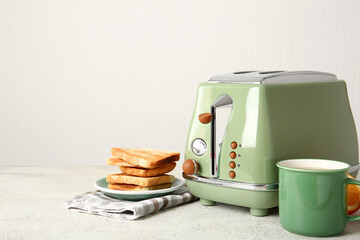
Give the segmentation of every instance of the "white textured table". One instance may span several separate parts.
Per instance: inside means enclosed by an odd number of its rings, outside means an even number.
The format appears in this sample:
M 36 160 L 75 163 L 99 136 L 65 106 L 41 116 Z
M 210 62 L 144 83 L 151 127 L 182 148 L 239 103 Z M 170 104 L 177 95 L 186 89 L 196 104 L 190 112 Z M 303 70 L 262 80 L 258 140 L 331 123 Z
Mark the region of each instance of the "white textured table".
M 201 206 L 199 201 L 159 212 L 141 219 L 133 221 L 121 220 L 86 214 L 69 212 L 64 204 L 64 202 L 83 192 L 94 190 L 92 182 L 114 171 L 113 167 L 103 166 L 105 167 L 0 167 L 0 187 L 1 191 L 0 204 L 0 239 L 111 239 L 144 240 L 149 239 L 153 240 L 158 239 L 214 239 L 218 240 L 227 239 L 311 239 L 286 232 L 280 227 L 277 209 L 272 209 L 267 217 L 254 217 L 249 214 L 249 209 L 245 208 L 220 204 L 210 207 Z M 360 239 L 360 222 L 350 222 L 342 234 L 332 238 L 351 239 Z M 180 166 L 174 174 L 180 176 Z

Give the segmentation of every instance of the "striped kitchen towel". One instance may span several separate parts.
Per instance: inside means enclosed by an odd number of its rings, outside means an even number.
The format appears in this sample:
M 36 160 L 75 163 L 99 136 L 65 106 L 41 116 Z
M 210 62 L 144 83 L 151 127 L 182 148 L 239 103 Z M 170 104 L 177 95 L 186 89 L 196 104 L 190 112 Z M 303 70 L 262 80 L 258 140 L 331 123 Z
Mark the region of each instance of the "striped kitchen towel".
M 169 195 L 144 200 L 135 202 L 116 199 L 108 196 L 98 190 L 97 191 L 89 192 L 79 195 L 65 203 L 70 211 L 86 213 L 122 219 L 133 220 L 150 214 L 158 211 L 162 209 L 169 208 L 197 200 L 198 198 L 191 194 L 186 186 L 182 186 L 180 189 Z

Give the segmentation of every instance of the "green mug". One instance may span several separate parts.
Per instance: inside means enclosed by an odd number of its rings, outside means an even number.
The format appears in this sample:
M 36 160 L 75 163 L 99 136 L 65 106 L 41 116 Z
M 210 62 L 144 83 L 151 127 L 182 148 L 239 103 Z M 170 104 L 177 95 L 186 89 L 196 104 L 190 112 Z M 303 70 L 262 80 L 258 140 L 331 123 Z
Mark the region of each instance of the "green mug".
M 279 170 L 279 207 L 280 223 L 282 227 L 290 232 L 302 235 L 311 236 L 325 236 L 336 235 L 344 230 L 347 221 L 353 221 L 360 220 L 360 216 L 347 216 L 347 184 L 354 184 L 360 185 L 360 181 L 352 179 L 347 177 L 347 172 L 350 167 L 347 163 L 337 161 L 316 159 L 294 159 L 281 161 L 277 163 Z

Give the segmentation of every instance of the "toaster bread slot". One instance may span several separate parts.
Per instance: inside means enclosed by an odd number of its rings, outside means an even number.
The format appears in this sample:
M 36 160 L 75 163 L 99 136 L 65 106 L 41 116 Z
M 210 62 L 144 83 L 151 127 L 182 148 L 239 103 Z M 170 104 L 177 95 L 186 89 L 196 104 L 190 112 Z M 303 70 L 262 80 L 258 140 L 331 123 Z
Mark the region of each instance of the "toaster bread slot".
M 219 170 L 218 168 L 221 150 L 222 143 L 224 138 L 227 126 L 231 115 L 233 102 L 231 97 L 228 95 L 221 95 L 214 103 L 211 107 L 211 113 L 213 117 L 211 124 L 211 174 L 213 178 L 216 178 L 220 175 L 218 174 Z

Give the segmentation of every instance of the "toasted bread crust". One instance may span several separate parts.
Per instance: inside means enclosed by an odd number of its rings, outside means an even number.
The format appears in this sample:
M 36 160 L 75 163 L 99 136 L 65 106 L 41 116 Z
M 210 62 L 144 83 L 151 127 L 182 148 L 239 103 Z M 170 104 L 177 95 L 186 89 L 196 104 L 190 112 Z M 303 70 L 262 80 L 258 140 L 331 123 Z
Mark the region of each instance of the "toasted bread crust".
M 109 183 L 108 188 L 111 189 L 115 190 L 132 191 L 145 191 L 154 190 L 163 189 L 171 187 L 172 183 L 168 183 L 151 186 L 147 187 L 130 184 L 115 184 Z
M 175 177 L 172 175 L 168 175 L 166 174 L 158 176 L 150 177 L 144 177 L 132 176 L 121 173 L 119 174 L 111 174 L 107 175 L 106 181 L 112 184 L 118 183 L 119 184 L 132 184 L 142 186 L 147 186 L 145 187 L 152 186 L 167 183 L 172 183 L 175 181 Z
M 167 163 L 163 166 L 158 168 L 149 169 L 137 168 L 138 167 L 121 166 L 119 167 L 122 172 L 129 175 L 135 176 L 146 177 L 150 177 L 155 176 L 162 175 L 171 171 L 175 168 L 176 164 L 176 162 L 169 162 L 171 163 Z
M 180 153 L 161 150 L 152 149 L 144 148 L 112 148 L 111 151 L 113 157 L 119 158 L 129 163 L 145 168 L 156 168 L 161 166 L 169 162 L 178 161 L 180 157 Z
M 117 166 L 121 167 L 119 166 L 131 167 L 135 167 L 144 169 L 148 169 L 146 168 L 142 168 L 141 166 L 135 165 L 134 165 L 123 160 L 119 158 L 108 158 L 106 162 L 106 164 L 111 165 Z

